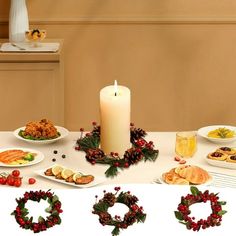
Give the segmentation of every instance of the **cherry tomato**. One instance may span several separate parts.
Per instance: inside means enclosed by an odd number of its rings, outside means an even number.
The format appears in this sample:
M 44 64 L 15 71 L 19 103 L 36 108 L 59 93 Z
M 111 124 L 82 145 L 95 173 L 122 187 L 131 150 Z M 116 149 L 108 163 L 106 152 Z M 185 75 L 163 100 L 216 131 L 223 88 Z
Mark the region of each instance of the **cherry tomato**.
M 20 178 L 16 178 L 14 181 L 14 186 L 16 187 L 20 187 L 22 184 L 22 180 Z
M 35 184 L 36 183 L 36 179 L 32 178 L 29 178 L 28 181 L 29 184 Z
M 4 177 L 0 177 L 0 184 L 3 185 L 4 183 Z
M 18 170 L 14 170 L 13 169 L 12 174 L 14 177 L 19 177 L 20 175 L 20 171 Z
M 15 179 L 14 178 L 12 175 L 9 175 L 7 178 L 7 184 L 11 186 L 14 186 Z

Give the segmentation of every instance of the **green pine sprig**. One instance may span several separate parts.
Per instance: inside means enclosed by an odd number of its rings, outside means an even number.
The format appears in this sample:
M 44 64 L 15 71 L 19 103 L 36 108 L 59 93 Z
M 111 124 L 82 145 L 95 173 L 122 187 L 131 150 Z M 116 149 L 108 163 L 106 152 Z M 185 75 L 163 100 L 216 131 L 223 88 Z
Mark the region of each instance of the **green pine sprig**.
M 108 165 L 109 166 L 107 170 L 105 172 L 106 177 L 111 177 L 112 178 L 118 175 L 121 169 L 122 170 L 130 166 L 138 163 L 132 163 L 134 162 L 129 163 L 129 160 L 119 157 L 114 157 L 110 155 L 107 154 L 102 157 L 98 159 L 94 160 L 94 163 L 91 162 L 93 161 L 87 160 L 93 164 L 97 163 L 98 164 Z M 157 158 L 159 153 L 159 150 L 151 148 L 146 147 L 148 146 L 140 147 L 137 145 L 135 137 L 139 139 L 140 138 L 144 139 L 143 138 L 146 134 L 145 130 L 135 128 L 132 126 L 130 131 L 131 135 L 132 145 L 133 148 L 141 149 L 142 154 L 143 156 L 141 160 L 139 161 L 150 161 L 154 162 Z M 93 131 L 91 132 L 87 134 L 83 137 L 82 133 L 80 138 L 77 140 L 76 145 L 77 145 L 76 150 L 87 152 L 92 149 L 99 149 L 100 141 L 100 133 L 96 130 L 100 126 L 95 126 Z M 140 130 L 140 134 L 136 133 Z M 95 129 L 96 131 L 95 133 L 94 131 Z

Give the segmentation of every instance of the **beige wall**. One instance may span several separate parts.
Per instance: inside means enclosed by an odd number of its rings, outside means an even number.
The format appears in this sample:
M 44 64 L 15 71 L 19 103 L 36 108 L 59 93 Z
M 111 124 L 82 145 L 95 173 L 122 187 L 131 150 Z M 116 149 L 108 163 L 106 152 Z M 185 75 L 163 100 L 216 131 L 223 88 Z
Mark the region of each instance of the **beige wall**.
M 204 125 L 219 123 L 236 125 L 236 116 L 234 87 L 236 87 L 236 0 L 230 0 L 104 0 L 27 0 L 31 27 L 46 28 L 49 38 L 64 38 L 65 68 L 65 126 L 72 130 L 77 130 L 81 127 L 90 128 L 91 121 L 99 119 L 99 90 L 106 85 L 111 84 L 116 78 L 120 84 L 128 86 L 132 92 L 132 120 L 140 127 L 155 131 L 196 129 Z M 0 0 L 0 37 L 7 38 L 9 1 L 5 0 Z

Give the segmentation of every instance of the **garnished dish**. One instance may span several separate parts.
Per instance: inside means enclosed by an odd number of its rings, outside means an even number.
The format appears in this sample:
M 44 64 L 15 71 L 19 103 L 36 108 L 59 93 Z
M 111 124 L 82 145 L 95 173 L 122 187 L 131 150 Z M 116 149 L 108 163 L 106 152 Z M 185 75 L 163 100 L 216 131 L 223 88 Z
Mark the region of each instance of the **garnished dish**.
M 23 138 L 33 140 L 41 140 L 54 139 L 59 137 L 60 135 L 60 134 L 57 130 L 57 129 L 53 124 L 52 122 L 46 119 L 43 119 L 39 121 L 32 121 L 26 124 L 26 126 L 24 130 L 20 130 L 18 134 Z
M 232 169 L 236 169 L 236 148 L 226 147 L 219 147 L 221 148 L 217 148 L 215 151 L 208 154 L 206 160 L 208 163 L 214 166 L 222 167 Z
M 22 127 L 14 131 L 14 135 L 18 138 L 32 143 L 50 143 L 60 139 L 63 138 L 69 134 L 68 130 L 62 127 L 56 126 L 50 121 L 47 119 L 43 119 L 39 121 L 31 121 L 24 126 L 26 127 Z
M 235 141 L 236 141 L 236 127 L 232 126 L 222 125 L 212 125 L 214 126 L 209 126 L 201 128 L 198 131 L 198 135 L 207 139 L 215 143 L 229 143 Z
M 214 130 L 208 132 L 207 136 L 213 138 L 233 138 L 236 134 L 236 132 L 234 130 L 228 129 L 224 127 L 222 128 L 218 128 Z
M 205 184 L 212 180 L 212 178 L 207 171 L 197 166 L 189 165 L 182 165 L 175 168 L 173 168 L 169 171 L 162 174 L 162 178 L 161 179 L 164 183 L 168 184 L 183 185 L 196 185 Z
M 44 159 L 44 155 L 40 152 L 35 150 L 23 148 L 8 148 L 4 149 L 0 149 L 0 166 L 9 167 L 16 167 L 32 165 L 38 163 Z
M 72 186 L 81 187 L 90 187 L 98 184 L 106 180 L 104 179 L 106 178 L 87 174 L 83 174 L 82 172 L 73 170 L 69 168 L 59 165 L 55 165 L 43 170 L 36 171 L 36 173 L 46 178 L 60 183 L 67 184 Z
M 38 42 L 44 40 L 46 36 L 46 30 L 34 29 L 30 30 L 29 30 L 25 32 L 25 36 L 28 41 L 33 42 Z

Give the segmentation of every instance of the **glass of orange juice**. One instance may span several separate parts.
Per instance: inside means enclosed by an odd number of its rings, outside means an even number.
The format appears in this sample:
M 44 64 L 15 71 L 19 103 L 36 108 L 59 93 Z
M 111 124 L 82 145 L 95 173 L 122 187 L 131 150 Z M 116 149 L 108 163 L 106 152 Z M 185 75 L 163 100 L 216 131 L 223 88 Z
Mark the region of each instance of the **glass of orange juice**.
M 192 131 L 187 131 L 183 132 L 177 132 L 176 135 L 176 141 L 175 150 L 176 154 L 182 157 L 187 158 L 192 157 L 195 153 L 197 149 L 197 137 L 196 132 Z

